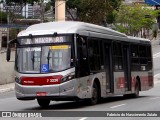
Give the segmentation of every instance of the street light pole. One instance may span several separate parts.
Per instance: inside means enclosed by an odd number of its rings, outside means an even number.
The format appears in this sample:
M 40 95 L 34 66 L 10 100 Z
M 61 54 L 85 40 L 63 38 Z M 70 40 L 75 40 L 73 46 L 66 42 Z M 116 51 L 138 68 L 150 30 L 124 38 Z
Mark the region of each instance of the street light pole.
M 66 0 L 55 0 L 55 21 L 65 21 L 65 13 L 66 9 L 65 8 L 66 4 Z

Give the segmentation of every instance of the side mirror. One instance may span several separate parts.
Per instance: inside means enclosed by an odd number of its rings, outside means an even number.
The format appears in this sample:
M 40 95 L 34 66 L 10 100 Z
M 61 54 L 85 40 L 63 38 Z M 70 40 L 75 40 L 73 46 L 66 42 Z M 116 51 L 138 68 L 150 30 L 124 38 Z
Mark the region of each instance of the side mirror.
M 10 60 L 11 52 L 11 48 L 8 47 L 7 50 L 6 55 L 6 59 L 8 63 Z
M 10 46 L 9 48 L 10 44 L 17 43 L 17 39 L 12 39 L 14 40 L 11 40 L 7 43 L 8 45 L 6 53 L 6 59 L 8 63 L 10 60 L 11 53 L 11 49 Z

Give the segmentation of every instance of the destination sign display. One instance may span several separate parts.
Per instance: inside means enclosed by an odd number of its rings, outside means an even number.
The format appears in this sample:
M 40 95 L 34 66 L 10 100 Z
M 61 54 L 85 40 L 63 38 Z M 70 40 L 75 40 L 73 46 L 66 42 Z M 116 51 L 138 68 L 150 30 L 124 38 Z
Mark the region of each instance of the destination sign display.
M 28 38 L 22 38 L 18 39 L 18 43 L 21 45 L 37 44 L 54 43 L 58 43 L 71 42 L 72 40 L 71 36 L 59 36 L 57 37 L 42 37 Z
M 61 50 L 65 49 L 68 49 L 70 47 L 67 45 L 61 45 L 57 46 L 50 46 L 50 49 L 58 50 L 63 49 Z

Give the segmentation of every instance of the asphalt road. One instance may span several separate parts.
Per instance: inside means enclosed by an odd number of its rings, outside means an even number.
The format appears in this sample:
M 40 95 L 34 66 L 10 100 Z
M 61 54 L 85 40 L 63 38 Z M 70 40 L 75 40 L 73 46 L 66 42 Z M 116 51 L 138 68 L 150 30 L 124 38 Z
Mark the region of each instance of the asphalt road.
M 48 117 L 47 120 L 96 120 L 116 120 L 114 119 L 121 120 L 139 120 L 143 119 L 148 120 L 159 120 L 160 118 L 160 117 L 106 117 L 85 117 L 87 116 L 71 117 L 76 115 L 75 111 L 80 111 L 84 112 L 93 111 L 93 116 L 96 116 L 97 113 L 94 111 L 100 111 L 104 112 L 111 111 L 149 111 L 147 112 L 154 111 L 160 111 L 160 83 L 156 81 L 155 83 L 155 87 L 152 89 L 148 91 L 140 92 L 140 97 L 138 98 L 124 98 L 121 96 L 117 96 L 110 98 L 104 99 L 98 104 L 93 106 L 89 106 L 86 102 L 82 101 L 78 102 L 68 102 L 70 101 L 62 102 L 58 102 L 52 101 L 50 105 L 47 109 L 43 109 L 38 105 L 36 100 L 32 101 L 21 101 L 17 100 L 13 91 L 0 94 L 0 111 L 34 111 L 38 112 L 45 111 L 52 111 L 53 115 L 56 111 L 61 111 L 57 114 L 61 114 L 58 116 L 62 116 L 62 117 Z M 159 77 L 160 69 L 160 63 L 159 65 L 160 57 L 160 45 L 157 44 L 153 45 L 154 63 L 154 74 Z M 70 117 L 63 117 L 65 113 L 64 111 L 70 111 L 71 115 Z M 45 118 L 34 118 L 34 120 L 42 120 Z M 33 119 L 31 118 L 23 118 L 24 120 Z M 5 120 L 9 120 L 13 118 L 5 118 Z M 17 118 L 17 119 L 21 119 L 22 118 Z M 2 118 L 0 118 L 0 119 L 4 119 Z
M 92 106 L 87 105 L 87 103 L 83 101 L 77 102 L 58 102 L 52 101 L 50 106 L 46 109 L 44 109 L 40 108 L 36 101 L 20 101 L 15 98 L 14 91 L 9 92 L 0 94 L 0 111 L 34 111 L 38 112 L 43 111 L 51 111 L 53 112 L 58 111 L 71 111 L 69 112 L 76 111 L 160 111 L 160 103 L 159 105 L 160 97 L 160 93 L 159 95 L 160 87 L 160 83 L 158 82 L 157 81 L 154 88 L 148 91 L 141 92 L 139 98 L 128 98 L 126 99 L 121 96 L 116 96 L 111 98 L 103 99 L 99 104 Z M 89 120 L 93 118 L 82 116 L 81 118 L 81 116 L 77 118 L 73 117 L 68 117 L 60 118 L 58 117 L 54 119 L 65 120 L 76 120 L 74 119 L 81 120 Z M 133 119 L 133 117 L 128 117 L 130 118 L 123 117 L 123 119 Z M 101 119 L 106 119 L 106 117 L 102 117 L 104 118 L 98 118 Z M 109 119 L 114 119 L 110 117 L 109 117 Z M 158 117 L 153 118 L 156 119 L 158 119 Z M 92 112 L 95 114 L 96 114 L 96 112 Z M 62 112 L 62 116 L 63 116 L 63 112 Z M 50 118 L 48 119 L 52 119 L 54 118 Z

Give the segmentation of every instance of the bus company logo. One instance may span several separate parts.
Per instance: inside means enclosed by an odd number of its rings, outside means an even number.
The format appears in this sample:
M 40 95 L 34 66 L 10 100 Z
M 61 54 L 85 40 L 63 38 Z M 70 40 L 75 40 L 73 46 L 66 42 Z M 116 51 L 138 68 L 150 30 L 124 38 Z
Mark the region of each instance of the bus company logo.
M 2 117 L 12 117 L 11 114 L 11 112 L 2 112 Z
M 33 84 L 35 82 L 33 81 L 27 80 L 29 81 L 23 81 L 24 83 Z

